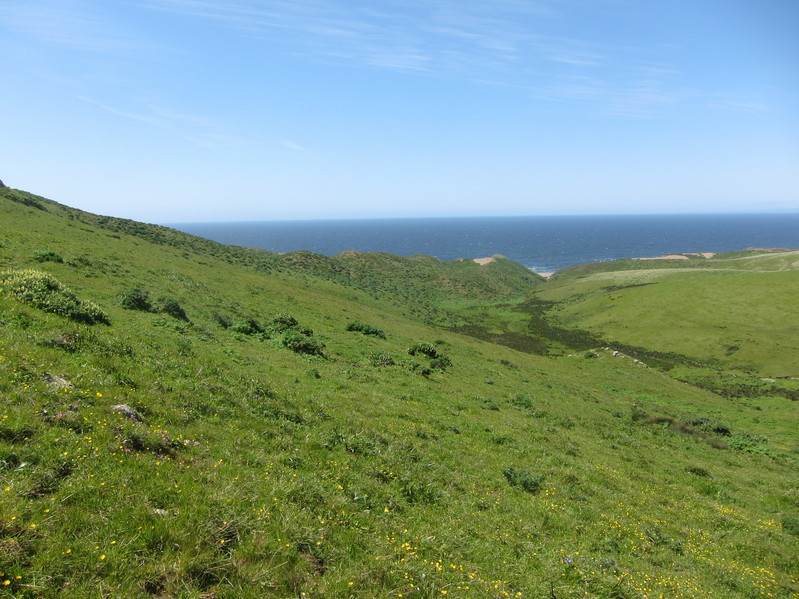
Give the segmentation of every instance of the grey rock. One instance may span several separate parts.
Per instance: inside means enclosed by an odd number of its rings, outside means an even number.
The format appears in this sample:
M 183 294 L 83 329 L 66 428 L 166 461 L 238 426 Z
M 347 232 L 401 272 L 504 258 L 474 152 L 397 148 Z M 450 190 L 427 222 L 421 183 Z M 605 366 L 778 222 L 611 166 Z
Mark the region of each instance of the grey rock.
M 135 410 L 126 404 L 118 404 L 110 407 L 111 411 L 120 413 L 120 414 L 137 422 L 142 422 L 143 420 L 142 416 Z
M 52 388 L 57 389 L 70 389 L 74 388 L 74 385 L 65 379 L 61 377 L 49 374 L 50 373 L 44 373 L 42 376 L 43 381 Z

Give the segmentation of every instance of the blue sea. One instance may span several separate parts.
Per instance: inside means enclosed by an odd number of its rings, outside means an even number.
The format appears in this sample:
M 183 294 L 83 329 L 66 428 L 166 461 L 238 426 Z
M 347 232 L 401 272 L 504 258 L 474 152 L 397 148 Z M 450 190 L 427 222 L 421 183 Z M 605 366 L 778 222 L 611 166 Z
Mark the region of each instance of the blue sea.
M 692 215 L 560 216 L 377 219 L 169 224 L 173 228 L 226 244 L 260 248 L 274 252 L 305 250 L 331 256 L 349 249 L 365 252 L 374 251 L 406 256 L 425 253 L 443 260 L 486 257 L 496 254 L 504 255 L 538 272 L 551 272 L 574 264 L 634 257 L 653 257 L 668 253 L 733 251 L 751 247 L 799 249 L 799 213 L 759 213 L 753 214 Z

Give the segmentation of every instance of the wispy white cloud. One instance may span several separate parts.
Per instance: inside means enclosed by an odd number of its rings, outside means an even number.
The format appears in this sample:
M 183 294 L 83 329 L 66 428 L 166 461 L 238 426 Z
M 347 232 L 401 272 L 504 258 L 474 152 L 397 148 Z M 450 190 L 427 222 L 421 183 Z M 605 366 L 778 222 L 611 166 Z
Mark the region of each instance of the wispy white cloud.
M 123 118 L 140 122 L 148 125 L 165 129 L 171 129 L 168 119 L 160 118 L 152 114 L 137 113 L 118 109 L 89 98 L 82 96 L 78 96 L 78 99 L 93 105 L 109 113 Z
M 127 120 L 132 120 L 165 131 L 196 145 L 207 148 L 224 148 L 239 147 L 252 144 L 241 139 L 224 132 L 207 119 L 189 114 L 177 112 L 145 102 L 141 102 L 136 106 L 137 110 L 121 109 L 84 96 L 78 96 L 79 99 L 109 113 Z
M 104 17 L 101 11 L 97 10 L 96 6 L 82 0 L 65 0 L 57 2 L 50 0 L 33 0 L 26 2 L 8 2 L 0 3 L 0 27 L 30 36 L 38 41 L 78 50 L 108 53 L 138 53 L 145 49 L 154 50 L 153 45 L 132 34 L 122 25 Z
M 738 111 L 751 113 L 768 112 L 772 109 L 768 104 L 760 100 L 749 97 L 725 95 L 717 95 L 709 99 L 709 107 L 716 109 Z
M 282 140 L 281 143 L 282 146 L 294 151 L 301 152 L 307 152 L 308 149 L 295 142 L 288 140 Z
M 575 7 L 573 3 L 553 0 L 384 0 L 379 3 L 368 0 L 126 0 L 126 6 L 201 20 L 286 49 L 293 54 L 318 60 L 477 81 L 489 81 L 527 91 L 531 98 L 586 103 L 598 112 L 620 116 L 658 116 L 681 98 L 681 93 L 671 87 L 676 77 L 667 68 L 644 75 L 646 67 L 634 48 L 619 48 L 586 37 L 554 35 L 552 22 L 564 20 Z M 152 45 L 108 19 L 88 0 L 30 0 L 26 3 L 0 4 L 0 24 L 48 42 L 102 53 L 153 50 Z M 138 116 L 147 119 L 174 120 L 153 110 Z M 719 99 L 718 104 L 734 108 L 734 103 Z
M 255 36 L 274 41 L 293 43 L 297 47 L 309 48 L 327 57 L 333 56 L 391 68 L 437 70 L 452 65 L 453 56 L 462 56 L 464 68 L 474 60 L 485 64 L 487 54 L 495 63 L 517 59 L 522 49 L 520 45 L 528 35 L 520 21 L 521 15 L 545 13 L 552 0 L 523 3 L 500 0 L 490 3 L 444 1 L 432 2 L 383 2 L 377 9 L 371 2 L 344 2 L 340 0 L 315 0 L 254 2 L 247 0 L 139 0 L 140 5 L 150 9 L 171 12 L 214 21 L 221 26 L 244 30 Z
M 526 90 L 532 98 L 560 101 L 589 103 L 600 113 L 639 118 L 659 116 L 667 107 L 680 99 L 680 94 L 668 88 L 675 73 L 667 67 L 644 74 L 648 67 L 634 57 L 637 49 L 611 47 L 591 39 L 550 34 L 550 22 L 564 17 L 563 12 L 576 9 L 568 3 L 549 1 L 496 0 L 489 2 L 470 0 L 385 0 L 379 4 L 363 1 L 325 0 L 136 0 L 141 7 L 209 20 L 222 27 L 239 29 L 269 43 L 288 44 L 295 54 L 313 54 L 317 59 L 360 64 L 364 66 L 486 81 Z

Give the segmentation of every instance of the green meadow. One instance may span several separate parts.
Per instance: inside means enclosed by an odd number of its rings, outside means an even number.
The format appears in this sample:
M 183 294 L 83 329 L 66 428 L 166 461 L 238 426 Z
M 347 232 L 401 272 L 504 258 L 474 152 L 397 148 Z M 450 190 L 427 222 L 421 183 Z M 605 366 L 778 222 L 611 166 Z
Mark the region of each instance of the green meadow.
M 267 598 L 366 597 L 711 598 L 799 597 L 799 329 L 799 252 L 754 250 L 700 260 L 624 261 L 565 269 L 547 281 L 502 256 L 487 264 L 350 252 L 330 258 L 301 251 L 286 255 L 222 245 L 157 226 L 89 214 L 22 191 L 0 188 L 0 597 Z

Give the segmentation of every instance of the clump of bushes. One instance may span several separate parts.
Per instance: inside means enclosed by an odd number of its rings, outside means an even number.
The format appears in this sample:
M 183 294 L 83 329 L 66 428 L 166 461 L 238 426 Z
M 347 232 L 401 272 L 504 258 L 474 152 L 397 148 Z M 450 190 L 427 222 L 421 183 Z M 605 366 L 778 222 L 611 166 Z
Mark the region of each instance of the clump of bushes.
M 148 312 L 154 312 L 155 310 L 150 298 L 149 294 L 146 290 L 139 288 L 133 288 L 122 292 L 120 296 L 120 304 L 124 309 Z
M 227 329 L 233 325 L 233 323 L 229 316 L 215 311 L 211 313 L 212 319 L 220 326 L 224 329 Z
M 426 356 L 432 359 L 438 358 L 440 354 L 437 349 L 433 344 L 424 342 L 422 343 L 417 343 L 412 346 L 408 349 L 408 355 L 415 356 L 421 354 Z
M 187 314 L 176 299 L 161 296 L 156 302 L 152 300 L 148 291 L 141 288 L 135 288 L 123 291 L 120 295 L 120 304 L 124 309 L 155 313 L 163 313 L 171 316 L 179 320 L 188 321 Z
M 396 363 L 393 357 L 390 353 L 379 351 L 373 351 L 366 355 L 367 359 L 370 365 L 375 367 L 386 366 L 392 366 L 396 364 Z
M 158 311 L 169 315 L 179 320 L 188 321 L 188 318 L 184 310 L 176 300 L 171 298 L 163 297 L 158 300 Z
M 363 334 L 377 337 L 382 339 L 386 338 L 385 332 L 378 328 L 360 321 L 355 321 L 348 324 L 346 328 L 347 331 L 359 332 Z
M 266 329 L 267 333 L 271 336 L 276 336 L 276 344 L 298 353 L 310 355 L 322 355 L 325 345 L 316 337 L 310 328 L 302 326 L 292 315 L 286 314 L 280 314 L 274 318 L 267 324 Z
M 246 318 L 232 323 L 224 316 L 224 323 L 220 319 L 220 315 L 215 315 L 218 322 L 233 332 L 245 335 L 257 336 L 263 340 L 273 339 L 272 343 L 277 346 L 286 348 L 297 353 L 312 355 L 323 355 L 325 344 L 315 336 L 313 330 L 300 324 L 295 317 L 289 314 L 280 314 L 267 323 L 262 325 L 252 318 Z
M 51 275 L 35 270 L 13 270 L 0 273 L 0 291 L 45 312 L 51 313 L 66 317 L 74 321 L 89 324 L 111 324 L 107 314 L 95 303 L 81 299 L 71 290 Z
M 64 261 L 62 257 L 56 252 L 52 250 L 48 249 L 41 249 L 33 251 L 33 259 L 39 262 L 50 262 L 63 263 Z
M 267 326 L 268 331 L 273 334 L 281 334 L 290 330 L 299 330 L 303 328 L 296 319 L 293 315 L 283 313 L 278 315 L 269 322 Z
M 541 489 L 543 485 L 544 477 L 540 475 L 536 476 L 532 475 L 528 470 L 518 470 L 511 466 L 503 470 L 503 474 L 508 482 L 513 486 L 519 486 L 524 490 L 532 494 L 537 494 Z
M 264 329 L 260 326 L 258 322 L 251 318 L 247 318 L 228 325 L 226 328 L 236 333 L 247 335 L 254 335 L 264 333 Z
M 286 348 L 297 353 L 312 355 L 322 355 L 325 345 L 314 336 L 312 331 L 308 329 L 301 329 L 297 330 L 286 330 L 278 339 L 278 345 Z
M 428 366 L 420 368 L 419 372 L 425 377 L 435 371 L 440 371 L 442 372 L 452 365 L 450 358 L 442 352 L 440 352 L 436 346 L 430 343 L 423 342 L 412 345 L 408 350 L 408 355 L 415 356 L 423 355 L 430 359 Z

